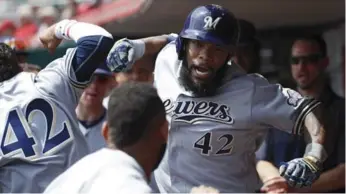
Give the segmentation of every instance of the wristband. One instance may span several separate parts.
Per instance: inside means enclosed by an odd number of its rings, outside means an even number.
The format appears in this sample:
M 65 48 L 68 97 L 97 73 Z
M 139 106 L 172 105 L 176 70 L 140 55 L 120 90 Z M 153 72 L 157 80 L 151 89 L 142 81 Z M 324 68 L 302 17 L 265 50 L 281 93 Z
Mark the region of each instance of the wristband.
M 134 59 L 135 61 L 143 57 L 143 56 L 145 52 L 145 42 L 142 40 L 139 39 L 135 40 L 127 40 L 133 45 L 135 53 L 134 51 Z
M 172 33 L 168 35 L 167 39 L 167 43 L 169 43 L 176 40 L 178 37 L 178 35 L 174 33 Z
M 327 158 L 327 153 L 322 145 L 317 143 L 311 143 L 307 145 L 305 152 L 304 157 L 310 156 L 315 158 L 321 163 L 323 163 Z
M 70 36 L 69 35 L 69 31 L 70 27 L 76 23 L 78 22 L 74 20 L 70 20 L 64 19 L 66 20 L 63 20 L 57 23 L 55 27 L 55 36 L 59 39 L 64 39 L 71 40 Z

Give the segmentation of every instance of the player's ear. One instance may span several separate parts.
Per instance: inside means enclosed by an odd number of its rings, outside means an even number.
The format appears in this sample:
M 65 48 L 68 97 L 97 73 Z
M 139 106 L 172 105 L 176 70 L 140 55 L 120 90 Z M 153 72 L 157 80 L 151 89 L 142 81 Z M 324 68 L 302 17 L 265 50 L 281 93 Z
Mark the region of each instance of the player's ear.
M 104 137 L 105 141 L 108 142 L 108 136 L 109 138 L 108 133 L 108 128 L 109 130 L 108 123 L 106 122 L 104 122 L 102 128 L 101 132 L 103 137 Z

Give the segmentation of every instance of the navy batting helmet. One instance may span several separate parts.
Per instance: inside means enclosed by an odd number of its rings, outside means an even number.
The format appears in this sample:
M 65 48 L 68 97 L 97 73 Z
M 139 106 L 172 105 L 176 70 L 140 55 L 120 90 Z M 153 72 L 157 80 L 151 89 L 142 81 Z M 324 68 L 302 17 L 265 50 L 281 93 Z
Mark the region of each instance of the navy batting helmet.
M 239 37 L 239 30 L 238 21 L 232 13 L 226 9 L 218 5 L 211 4 L 211 5 L 200 6 L 196 8 L 190 13 L 185 21 L 184 26 L 178 37 L 176 41 L 176 48 L 178 55 L 178 59 L 182 61 L 185 50 L 184 39 L 191 39 L 205 41 L 213 43 L 218 45 L 227 47 L 236 45 Z

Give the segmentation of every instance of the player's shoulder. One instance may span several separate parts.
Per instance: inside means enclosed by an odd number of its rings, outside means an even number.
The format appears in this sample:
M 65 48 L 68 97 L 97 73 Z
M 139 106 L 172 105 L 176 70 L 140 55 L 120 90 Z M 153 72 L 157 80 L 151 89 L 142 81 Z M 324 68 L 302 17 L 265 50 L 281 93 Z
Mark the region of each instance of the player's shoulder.
M 270 83 L 266 78 L 259 74 L 249 74 L 248 76 L 252 82 L 255 90 L 261 95 L 265 94 L 266 95 L 271 96 L 282 95 L 288 97 L 286 98 L 300 99 L 302 98 L 301 94 L 300 94 L 296 91 L 290 88 L 283 87 L 281 84 L 277 83 Z
M 270 85 L 269 81 L 262 75 L 257 73 L 252 73 L 254 74 L 248 74 L 247 76 L 248 80 L 252 82 L 255 86 L 263 86 Z
M 61 57 L 55 59 L 50 62 L 43 70 L 45 69 L 58 68 L 64 68 L 64 64 L 65 66 L 71 63 L 73 59 L 73 55 L 76 51 L 76 48 L 69 48 L 68 50 L 67 48 L 65 55 Z
M 270 85 L 267 79 L 262 76 L 263 75 L 257 74 L 243 74 L 240 76 L 236 76 L 230 80 L 230 82 L 228 85 L 228 86 L 233 88 L 235 87 L 243 89 L 254 90 L 256 90 L 257 87 L 261 87 L 265 86 Z
M 176 52 L 175 41 L 173 41 L 165 45 L 165 46 L 159 53 L 156 59 L 155 65 L 155 69 L 154 71 L 155 73 L 160 72 L 161 78 L 163 75 L 163 77 L 167 76 L 167 73 L 171 75 L 176 75 L 177 71 L 178 72 L 180 61 L 178 60 L 178 56 Z
M 29 85 L 32 85 L 33 81 L 34 82 L 36 75 L 36 74 L 32 72 L 22 72 L 18 74 L 10 79 L 0 83 L 1 91 L 6 91 L 11 89 L 15 89 L 17 90 L 20 88 L 27 88 L 29 91 Z
M 157 60 L 177 60 L 178 58 L 176 51 L 175 41 L 171 41 L 162 48 L 158 55 Z

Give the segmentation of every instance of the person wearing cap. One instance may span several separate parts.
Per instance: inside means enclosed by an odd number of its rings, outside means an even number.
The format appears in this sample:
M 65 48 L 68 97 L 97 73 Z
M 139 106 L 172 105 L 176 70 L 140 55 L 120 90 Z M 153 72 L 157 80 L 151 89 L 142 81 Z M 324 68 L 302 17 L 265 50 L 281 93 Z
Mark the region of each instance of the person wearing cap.
M 260 67 L 260 58 L 259 54 L 260 50 L 260 43 L 258 39 L 256 37 L 257 32 L 255 26 L 249 21 L 242 19 L 238 19 L 240 30 L 239 38 L 235 55 L 232 57 L 232 61 L 237 64 L 241 66 L 247 73 L 259 73 Z
M 114 81 L 114 77 L 112 72 L 106 67 L 100 67 L 95 70 L 92 81 L 82 94 L 78 105 L 76 109 L 76 113 L 79 123 L 79 127 L 81 131 L 85 137 L 91 153 L 95 151 L 106 146 L 106 143 L 104 139 L 101 134 L 101 129 L 104 122 L 106 118 L 106 110 L 102 103 L 104 98 L 110 91 L 113 86 Z

